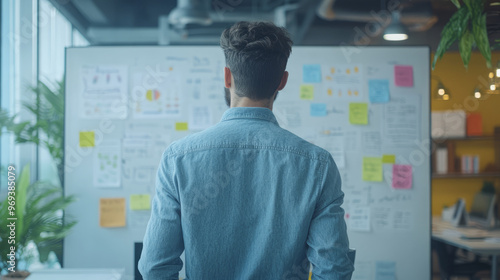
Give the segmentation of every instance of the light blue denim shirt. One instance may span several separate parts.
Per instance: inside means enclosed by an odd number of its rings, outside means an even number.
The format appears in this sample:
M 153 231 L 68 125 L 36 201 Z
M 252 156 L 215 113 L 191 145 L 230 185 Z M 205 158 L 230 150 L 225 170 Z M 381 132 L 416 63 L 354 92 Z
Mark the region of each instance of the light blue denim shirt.
M 340 175 L 331 155 L 323 149 L 311 144 L 279 126 L 271 110 L 264 108 L 239 107 L 228 109 L 218 124 L 202 132 L 193 134 L 171 144 L 164 153 L 157 174 L 156 193 L 152 205 L 152 213 L 144 239 L 142 254 L 139 263 L 139 269 L 145 280 L 177 279 L 183 264 L 179 256 L 185 251 L 185 269 L 187 279 L 195 280 L 298 279 L 308 279 L 311 262 L 313 267 L 313 279 L 350 279 L 354 266 L 348 255 L 348 240 L 344 218 L 344 211 L 341 207 L 343 200 Z

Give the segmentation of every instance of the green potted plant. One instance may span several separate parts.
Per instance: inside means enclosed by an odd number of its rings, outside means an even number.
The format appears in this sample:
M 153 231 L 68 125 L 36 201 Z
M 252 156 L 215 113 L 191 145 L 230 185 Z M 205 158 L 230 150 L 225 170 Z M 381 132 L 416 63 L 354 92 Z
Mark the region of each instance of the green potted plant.
M 26 165 L 15 182 L 15 190 L 11 189 L 9 194 L 0 205 L 0 246 L 0 270 L 8 273 L 1 279 L 23 279 L 30 274 L 25 271 L 34 258 L 34 251 L 27 246 L 35 245 L 40 263 L 48 262 L 50 252 L 54 252 L 59 259 L 62 254 L 62 240 L 77 222 L 63 217 L 63 210 L 76 199 L 72 196 L 63 196 L 61 187 L 42 182 L 36 182 L 30 185 L 30 172 L 29 165 Z M 15 255 L 15 263 L 9 262 Z M 8 199 L 12 195 L 16 199 Z M 15 264 L 15 268 L 8 269 Z M 17 266 L 24 263 L 24 267 Z M 15 222 L 15 227 L 10 223 Z M 15 217 L 15 220 L 9 219 Z
M 458 9 L 452 16 L 448 22 L 444 27 L 441 34 L 441 39 L 435 54 L 432 66 L 434 70 L 436 63 L 453 44 L 458 41 L 459 51 L 465 67 L 467 68 L 471 55 L 472 49 L 475 45 L 485 59 L 488 68 L 491 68 L 491 51 L 489 34 L 492 36 L 499 33 L 498 27 L 497 23 L 490 24 L 488 31 L 487 20 L 487 15 L 491 15 L 492 18 L 497 18 L 500 5 L 500 1 L 470 0 L 450 0 Z M 500 40 L 492 38 L 495 48 Z
M 29 121 L 15 122 L 16 116 L 4 110 L 0 110 L 0 134 L 5 131 L 14 135 L 15 142 L 19 144 L 26 143 L 33 143 L 37 145 L 41 145 L 47 149 L 51 155 L 57 167 L 59 180 L 63 184 L 63 148 L 64 126 L 64 81 L 55 83 L 53 89 L 43 82 L 39 81 L 36 87 L 32 87 L 31 90 L 37 97 L 35 102 L 23 103 L 24 108 L 31 112 L 35 117 L 35 121 Z

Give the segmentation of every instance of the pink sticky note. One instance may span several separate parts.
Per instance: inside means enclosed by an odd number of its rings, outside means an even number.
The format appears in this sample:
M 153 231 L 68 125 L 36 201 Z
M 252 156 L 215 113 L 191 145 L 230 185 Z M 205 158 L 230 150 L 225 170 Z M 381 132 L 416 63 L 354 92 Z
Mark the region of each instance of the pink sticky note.
M 411 189 L 412 187 L 412 166 L 410 165 L 402 165 L 394 164 L 393 167 L 393 172 L 392 187 L 395 189 Z
M 394 68 L 395 85 L 401 87 L 413 87 L 413 66 L 397 65 Z

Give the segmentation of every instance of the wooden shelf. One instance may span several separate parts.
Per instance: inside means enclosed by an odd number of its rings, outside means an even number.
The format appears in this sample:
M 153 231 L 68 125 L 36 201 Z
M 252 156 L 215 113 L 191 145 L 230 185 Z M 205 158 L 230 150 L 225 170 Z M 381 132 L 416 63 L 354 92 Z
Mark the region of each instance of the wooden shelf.
M 500 177 L 500 172 L 484 172 L 482 173 L 453 173 L 441 174 L 433 173 L 432 175 L 432 179 L 439 179 L 460 178 L 493 178 Z

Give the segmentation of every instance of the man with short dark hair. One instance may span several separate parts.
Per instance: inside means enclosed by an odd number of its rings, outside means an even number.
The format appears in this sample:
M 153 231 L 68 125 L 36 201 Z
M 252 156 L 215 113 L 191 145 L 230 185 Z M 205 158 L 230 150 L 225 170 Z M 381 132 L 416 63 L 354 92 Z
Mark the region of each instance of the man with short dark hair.
M 279 127 L 271 110 L 278 93 L 287 84 L 288 74 L 285 70 L 292 43 L 285 29 L 263 22 L 239 22 L 223 32 L 220 44 L 226 57 L 225 78 L 226 98 L 231 108 L 226 111 L 218 124 L 202 132 L 188 136 L 170 145 L 164 153 L 158 170 L 156 191 L 151 216 L 144 240 L 144 247 L 139 264 L 139 270 L 145 279 L 177 279 L 182 266 L 180 255 L 185 252 L 185 268 L 187 279 L 308 279 L 310 264 L 314 267 L 312 279 L 350 279 L 354 266 L 348 255 L 348 240 L 342 207 L 343 195 L 339 173 L 332 157 L 328 152 Z

